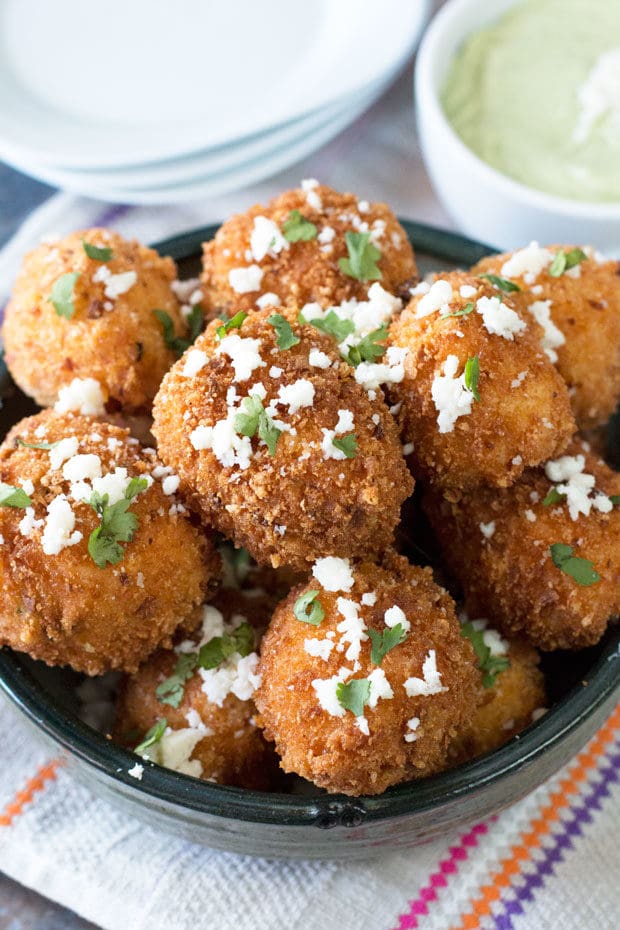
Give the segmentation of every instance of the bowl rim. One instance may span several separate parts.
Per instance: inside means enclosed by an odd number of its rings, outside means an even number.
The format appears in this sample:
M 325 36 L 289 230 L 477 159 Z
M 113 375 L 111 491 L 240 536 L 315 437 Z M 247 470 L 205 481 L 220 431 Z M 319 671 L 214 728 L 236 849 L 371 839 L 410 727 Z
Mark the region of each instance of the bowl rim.
M 496 186 L 508 199 L 536 209 L 585 220 L 620 220 L 620 201 L 604 203 L 593 201 L 574 200 L 557 196 L 519 182 L 488 164 L 464 143 L 447 118 L 439 98 L 440 87 L 434 73 L 437 60 L 445 56 L 443 48 L 445 35 L 464 12 L 472 9 L 489 11 L 490 5 L 484 0 L 447 0 L 428 25 L 418 49 L 414 73 L 414 91 L 418 121 L 423 110 L 428 117 L 449 139 L 460 159 L 488 185 Z M 524 0 L 504 0 L 500 9 L 494 9 L 489 21 L 496 21 L 509 9 Z M 457 47 L 477 29 L 472 23 L 465 25 L 457 43 Z
M 277 827 L 332 826 L 335 817 L 350 819 L 351 824 L 379 822 L 430 811 L 438 812 L 492 784 L 501 783 L 568 738 L 609 701 L 620 686 L 620 627 L 608 630 L 601 653 L 588 673 L 588 679 L 575 685 L 540 718 L 500 748 L 474 760 L 427 778 L 395 786 L 380 795 L 356 797 L 323 794 L 307 796 L 262 792 L 214 784 L 161 767 L 116 744 L 50 700 L 30 670 L 28 658 L 5 647 L 0 649 L 0 689 L 36 728 L 69 755 L 76 758 L 152 804 L 158 802 L 168 806 L 237 821 L 265 824 Z M 460 235 L 420 223 L 400 219 L 409 239 L 419 251 L 433 253 L 441 260 L 473 264 L 494 251 L 492 247 Z M 198 256 L 202 242 L 214 236 L 219 224 L 211 224 L 158 241 L 151 247 L 178 260 Z M 142 781 L 127 774 L 137 763 L 145 767 Z

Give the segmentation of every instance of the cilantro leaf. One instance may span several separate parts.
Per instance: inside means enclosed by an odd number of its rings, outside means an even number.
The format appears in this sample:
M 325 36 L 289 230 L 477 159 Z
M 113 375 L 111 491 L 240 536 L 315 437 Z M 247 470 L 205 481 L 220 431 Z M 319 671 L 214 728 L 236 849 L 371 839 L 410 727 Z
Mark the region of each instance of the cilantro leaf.
M 298 598 L 295 603 L 293 609 L 294 616 L 301 621 L 316 626 L 320 625 L 325 615 L 323 608 L 318 598 L 319 590 L 310 590 Z
M 74 296 L 74 286 L 80 276 L 80 273 L 66 273 L 60 277 L 54 282 L 49 299 L 53 306 L 57 315 L 68 319 L 72 318 L 75 313 Z
M 479 277 L 487 280 L 496 288 L 506 293 L 518 292 L 521 291 L 521 287 L 509 279 L 493 274 L 481 274 Z
M 573 555 L 573 547 L 560 543 L 550 545 L 550 551 L 553 563 L 558 568 L 563 572 L 571 577 L 581 586 L 588 587 L 600 581 L 600 576 L 595 570 L 591 561 Z
M 337 686 L 336 691 L 336 696 L 339 703 L 345 710 L 350 710 L 357 717 L 362 716 L 365 704 L 369 701 L 371 687 L 370 681 L 366 679 L 354 679 L 346 683 L 341 681 Z
M 253 438 L 258 431 L 259 438 L 265 442 L 268 448 L 270 455 L 274 456 L 276 447 L 281 431 L 274 425 L 273 421 L 264 408 L 260 397 L 257 393 L 243 399 L 241 411 L 235 417 L 234 424 L 235 432 Z
M 372 644 L 371 653 L 371 662 L 376 665 L 380 665 L 385 655 L 392 649 L 406 640 L 407 633 L 401 623 L 396 623 L 392 628 L 386 627 L 381 633 L 369 627 L 368 632 Z
M 190 313 L 186 316 L 186 321 L 189 331 L 189 335 L 188 340 L 190 345 L 193 344 L 201 333 L 204 321 L 201 305 L 197 304 L 192 307 Z
M 233 329 L 240 329 L 248 315 L 246 311 L 240 311 L 225 322 L 216 329 L 216 337 L 220 340 Z
M 87 257 L 100 262 L 105 263 L 111 260 L 113 256 L 113 250 L 108 247 L 99 247 L 91 244 L 82 239 L 82 246 Z
M 561 249 L 556 254 L 548 270 L 550 276 L 559 277 L 566 271 L 586 260 L 587 256 L 583 250 L 579 248 L 575 248 L 567 252 Z
M 199 652 L 197 661 L 198 667 L 206 670 L 216 668 L 226 659 L 236 653 L 243 657 L 247 656 L 254 650 L 255 640 L 254 631 L 249 623 L 244 622 L 231 633 L 215 637 L 202 646 Z
M 388 329 L 387 324 L 384 323 L 377 329 L 364 336 L 357 345 L 351 347 L 348 354 L 348 361 L 353 367 L 357 367 L 362 361 L 374 361 L 383 356 L 386 351 L 386 346 L 381 344 L 381 340 L 387 339 Z
M 156 689 L 156 694 L 160 703 L 169 705 L 177 709 L 183 699 L 185 683 L 191 678 L 194 673 L 198 661 L 198 657 L 197 653 L 184 653 L 179 655 L 171 675 L 158 685 Z
M 100 569 L 109 564 L 118 564 L 124 556 L 124 551 L 120 543 L 132 541 L 139 522 L 135 514 L 127 511 L 132 501 L 139 493 L 149 487 L 145 478 L 133 478 L 129 483 L 122 499 L 110 506 L 108 494 L 93 493 L 87 502 L 101 518 L 101 524 L 93 530 L 89 537 L 88 550 L 91 557 Z
M 552 506 L 556 504 L 561 504 L 565 500 L 566 496 L 565 494 L 561 493 L 553 486 L 541 503 L 545 506 Z
M 277 334 L 277 344 L 280 349 L 285 350 L 289 349 L 298 344 L 301 340 L 295 334 L 289 322 L 280 314 L 274 314 L 268 318 L 267 322 L 274 327 Z
M 282 228 L 284 236 L 288 242 L 294 243 L 301 241 L 309 241 L 313 239 L 317 236 L 317 228 L 315 224 L 303 217 L 299 210 L 296 209 L 291 211 L 288 218 L 284 223 Z
M 0 506 L 6 506 L 14 508 L 26 508 L 32 505 L 31 499 L 22 488 L 13 486 L 0 482 Z
M 17 444 L 30 449 L 49 451 L 55 448 L 60 444 L 60 440 L 55 442 L 49 443 L 44 442 L 38 443 L 29 443 L 19 438 L 16 439 Z
M 339 344 L 349 335 L 355 331 L 355 324 L 350 320 L 342 319 L 331 309 L 324 318 L 318 318 L 310 321 L 311 325 L 336 339 Z
M 609 498 L 613 506 L 620 506 L 620 495 L 611 495 Z
M 508 658 L 504 656 L 492 656 L 490 648 L 484 643 L 484 631 L 476 629 L 470 621 L 461 625 L 461 635 L 470 640 L 478 661 L 477 667 L 483 674 L 482 683 L 485 688 L 493 687 L 496 683 L 497 675 L 511 666 Z
M 472 394 L 475 400 L 479 402 L 480 400 L 480 395 L 478 389 L 478 385 L 480 372 L 479 363 L 479 357 L 478 355 L 470 358 L 469 357 L 466 363 L 464 373 L 464 380 L 465 386 Z
M 348 252 L 348 258 L 340 258 L 338 263 L 341 271 L 345 274 L 360 281 L 381 280 L 382 274 L 376 263 L 381 258 L 381 252 L 370 240 L 370 232 L 361 233 L 348 231 L 345 235 L 345 240 Z
M 177 336 L 175 332 L 174 324 L 169 314 L 165 311 L 158 309 L 152 311 L 162 326 L 163 336 L 166 346 L 180 357 L 193 343 L 201 332 L 203 320 L 202 313 L 200 306 L 196 305 L 192 309 L 187 319 L 187 323 L 189 330 L 189 338 Z
M 440 316 L 439 320 L 444 320 L 455 317 L 463 317 L 468 315 L 473 312 L 474 308 L 474 304 L 472 302 L 468 302 L 465 307 L 460 310 L 451 313 L 445 314 Z
M 351 433 L 339 438 L 335 438 L 331 441 L 333 446 L 344 454 L 347 459 L 351 459 L 355 457 L 358 446 L 355 433 Z
M 146 733 L 143 740 L 134 750 L 135 753 L 141 754 L 146 750 L 160 741 L 168 725 L 167 718 L 161 718 Z

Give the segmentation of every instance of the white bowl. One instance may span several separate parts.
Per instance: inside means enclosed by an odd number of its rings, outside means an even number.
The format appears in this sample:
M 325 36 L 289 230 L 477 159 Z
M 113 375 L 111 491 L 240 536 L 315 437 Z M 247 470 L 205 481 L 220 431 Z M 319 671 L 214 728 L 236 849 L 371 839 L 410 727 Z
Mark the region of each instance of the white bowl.
M 496 20 L 518 0 L 449 0 L 429 26 L 419 49 L 415 73 L 415 95 L 419 138 L 425 163 L 435 189 L 445 208 L 459 227 L 469 236 L 506 250 L 522 246 L 534 239 L 544 243 L 585 243 L 594 245 L 609 255 L 620 256 L 620 203 L 600 204 L 561 198 L 518 183 L 485 163 L 463 143 L 446 118 L 440 100 L 440 93 L 455 52 L 469 35 Z

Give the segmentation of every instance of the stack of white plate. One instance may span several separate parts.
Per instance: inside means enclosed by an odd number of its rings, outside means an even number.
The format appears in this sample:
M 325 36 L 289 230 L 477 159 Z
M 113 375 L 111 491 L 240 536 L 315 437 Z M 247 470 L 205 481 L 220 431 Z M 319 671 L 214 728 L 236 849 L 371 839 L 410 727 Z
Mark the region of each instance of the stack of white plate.
M 0 0 L 0 157 L 21 170 L 58 187 L 101 199 L 131 203 L 163 203 L 218 195 L 256 182 L 309 155 L 349 124 L 381 94 L 411 53 L 428 13 L 429 0 L 303 0 L 133 0 L 106 0 L 102 5 L 76 0 Z

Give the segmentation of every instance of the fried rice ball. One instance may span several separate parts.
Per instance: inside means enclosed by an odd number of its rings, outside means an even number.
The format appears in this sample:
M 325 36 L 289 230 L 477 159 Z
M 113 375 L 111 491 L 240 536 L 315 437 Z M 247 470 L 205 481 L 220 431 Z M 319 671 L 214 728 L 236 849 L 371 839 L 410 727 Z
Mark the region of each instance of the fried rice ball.
M 178 481 L 157 459 L 153 450 L 143 449 L 125 430 L 89 418 L 46 411 L 15 424 L 0 448 L 0 473 L 2 501 L 0 508 L 0 643 L 53 665 L 66 665 L 93 676 L 115 668 L 131 672 L 158 646 L 171 646 L 173 632 L 181 625 L 190 624 L 219 572 L 219 558 L 206 534 L 192 525 L 173 491 Z M 146 487 L 129 485 L 134 477 L 151 483 Z M 99 511 L 86 502 L 97 492 Z
M 530 724 L 545 703 L 545 692 L 544 677 L 539 667 L 539 656 L 536 650 L 522 638 L 505 640 L 483 620 L 474 620 L 471 625 L 483 639 L 484 645 L 489 648 L 492 658 L 507 661 L 508 666 L 487 677 L 481 670 L 480 675 L 484 696 L 479 705 L 473 709 L 450 748 L 450 755 L 459 763 L 490 752 L 502 745 Z
M 470 616 L 490 616 L 505 635 L 525 635 L 531 643 L 542 650 L 579 649 L 596 644 L 604 634 L 610 618 L 620 613 L 620 476 L 589 451 L 588 445 L 575 438 L 564 456 L 546 463 L 544 468 L 528 470 L 513 487 L 500 490 L 481 488 L 455 503 L 440 500 L 436 493 L 426 493 L 425 510 L 442 547 L 443 558 L 463 587 Z
M 195 344 L 165 377 L 154 404 L 154 431 L 161 457 L 181 478 L 181 492 L 203 519 L 249 552 L 258 563 L 303 571 L 315 559 L 328 554 L 356 557 L 378 554 L 391 543 L 402 503 L 414 487 L 402 455 L 396 425 L 378 392 L 367 393 L 355 379 L 353 369 L 341 359 L 330 338 L 312 327 L 298 323 L 294 312 L 280 335 L 269 319 L 278 318 L 280 329 L 285 321 L 275 307 L 252 312 L 237 328 L 224 335 L 220 321 L 213 321 Z
M 115 734 L 118 741 L 135 746 L 158 721 L 165 719 L 166 729 L 160 740 L 144 752 L 145 757 L 181 772 L 222 784 L 258 790 L 268 790 L 276 785 L 279 778 L 278 761 L 271 745 L 266 742 L 254 719 L 256 713 L 252 695 L 257 682 L 256 669 L 258 661 L 253 634 L 247 628 L 263 629 L 273 608 L 272 600 L 260 589 L 250 589 L 243 591 L 221 590 L 211 604 L 205 605 L 202 629 L 196 636 L 179 643 L 176 650 L 160 650 L 143 664 L 137 672 L 125 680 L 118 699 Z M 191 663 L 204 645 L 217 643 L 217 638 L 240 632 L 247 633 L 246 645 L 211 669 L 202 669 Z M 190 665 L 186 673 L 178 673 L 189 660 Z
M 166 343 L 162 324 L 153 311 L 160 310 L 167 314 L 176 336 L 185 336 L 186 326 L 171 286 L 176 277 L 176 266 L 172 259 L 160 257 L 155 251 L 103 228 L 96 228 L 70 234 L 57 242 L 42 244 L 26 256 L 6 310 L 3 331 L 6 362 L 16 383 L 41 406 L 51 406 L 57 401 L 61 390 L 75 379 L 92 378 L 100 384 L 104 399 L 109 409 L 130 412 L 148 411 L 162 378 L 177 356 Z M 100 259 L 88 256 L 86 248 L 104 249 Z
M 390 552 L 382 566 L 329 557 L 316 562 L 311 580 L 295 588 L 277 610 L 261 644 L 260 685 L 254 696 L 267 739 L 274 740 L 284 771 L 293 772 L 330 791 L 353 795 L 378 794 L 399 782 L 428 775 L 445 767 L 448 748 L 478 700 L 479 685 L 472 646 L 462 635 L 450 596 L 433 581 L 431 569 L 411 566 L 406 559 Z
M 213 240 L 203 245 L 203 272 L 201 282 L 208 316 L 232 316 L 236 311 L 253 309 L 260 298 L 270 294 L 270 303 L 292 303 L 300 307 L 308 303 L 317 303 L 323 308 L 353 299 L 365 299 L 370 282 L 379 280 L 386 290 L 395 294 L 406 284 L 416 283 L 417 273 L 413 252 L 405 232 L 388 206 L 384 204 L 359 201 L 355 195 L 341 193 L 308 179 L 300 188 L 278 195 L 265 206 L 258 205 L 225 221 Z M 363 245 L 364 237 L 369 240 L 364 251 L 371 258 L 360 267 L 341 268 L 340 262 L 349 258 L 346 234 L 353 234 L 353 244 Z
M 527 466 L 535 465 L 563 451 L 575 429 L 566 386 L 538 344 L 535 334 L 506 296 L 501 303 L 491 284 L 461 272 L 451 272 L 419 290 L 402 314 L 391 322 L 388 344 L 407 350 L 404 379 L 390 389 L 393 401 L 401 405 L 399 416 L 405 443 L 411 444 L 411 461 L 414 473 L 441 487 L 445 494 L 453 498 L 484 483 L 500 487 L 511 485 Z
M 551 246 L 543 249 L 533 242 L 528 248 L 484 259 L 472 270 L 478 274 L 485 273 L 503 276 L 516 284 L 521 290 L 510 295 L 520 308 L 539 322 L 541 343 L 569 387 L 572 408 L 580 429 L 588 429 L 607 422 L 620 402 L 620 262 L 607 259 L 590 249 L 581 250 L 573 246 Z M 569 257 L 567 263 L 560 253 Z

